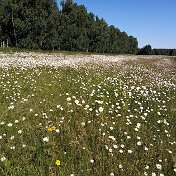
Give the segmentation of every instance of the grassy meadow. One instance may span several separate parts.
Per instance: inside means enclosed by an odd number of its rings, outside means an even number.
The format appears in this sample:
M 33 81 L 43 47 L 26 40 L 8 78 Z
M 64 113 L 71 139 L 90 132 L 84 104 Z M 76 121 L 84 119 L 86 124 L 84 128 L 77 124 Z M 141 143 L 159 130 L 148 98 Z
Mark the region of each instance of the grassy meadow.
M 109 64 L 94 64 L 88 63 L 83 66 L 71 67 L 72 66 L 57 67 L 49 66 L 25 67 L 13 66 L 13 64 L 1 66 L 0 71 L 0 176 L 148 176 L 176 176 L 176 61 L 172 58 L 156 58 L 144 59 L 142 55 L 141 58 L 116 62 Z

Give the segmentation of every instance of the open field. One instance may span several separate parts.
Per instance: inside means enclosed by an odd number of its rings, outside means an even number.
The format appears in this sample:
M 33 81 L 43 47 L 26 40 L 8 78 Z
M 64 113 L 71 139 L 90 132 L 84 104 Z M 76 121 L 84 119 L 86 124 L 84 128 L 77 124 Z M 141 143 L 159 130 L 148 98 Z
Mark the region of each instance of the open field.
M 3 176 L 73 176 L 115 176 L 176 176 L 176 61 L 174 57 L 160 56 L 115 56 L 47 54 L 29 53 L 0 53 L 0 158 L 0 175 Z

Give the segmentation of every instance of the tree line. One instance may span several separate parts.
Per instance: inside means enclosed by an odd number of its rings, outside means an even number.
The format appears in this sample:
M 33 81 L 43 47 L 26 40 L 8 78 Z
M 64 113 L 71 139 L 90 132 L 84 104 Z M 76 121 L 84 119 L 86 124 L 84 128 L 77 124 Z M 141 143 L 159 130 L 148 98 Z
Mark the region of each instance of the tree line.
M 128 36 L 127 33 L 121 31 L 112 25 L 110 27 L 105 20 L 100 18 L 92 13 L 89 13 L 84 5 L 79 5 L 71 0 L 66 0 L 61 1 L 61 11 L 58 7 L 56 0 L 0 0 L 0 40 L 1 46 L 7 46 L 21 48 L 31 49 L 54 50 L 85 51 L 83 52 L 111 53 L 117 53 L 121 54 L 125 53 L 130 54 L 137 54 L 138 50 L 138 42 L 136 38 L 132 36 Z
M 176 56 L 176 49 L 154 49 L 156 48 L 152 49 L 151 45 L 147 45 L 143 47 L 144 48 L 139 49 L 138 54 L 141 55 L 163 55 L 172 56 Z

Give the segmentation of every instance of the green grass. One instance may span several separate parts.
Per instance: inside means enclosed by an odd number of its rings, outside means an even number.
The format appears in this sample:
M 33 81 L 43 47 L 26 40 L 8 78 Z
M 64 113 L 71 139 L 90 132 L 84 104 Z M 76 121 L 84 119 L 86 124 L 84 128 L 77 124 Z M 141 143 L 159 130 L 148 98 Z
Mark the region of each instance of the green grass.
M 72 174 L 79 176 L 107 176 L 111 175 L 124 176 L 139 176 L 156 174 L 158 176 L 163 173 L 166 176 L 175 176 L 174 168 L 176 153 L 176 125 L 175 121 L 176 113 L 176 82 L 175 78 L 176 74 L 174 62 L 171 68 L 165 70 L 164 66 L 159 67 L 149 61 L 140 62 L 135 61 L 133 62 L 126 62 L 121 65 L 115 64 L 108 68 L 104 68 L 98 65 L 91 66 L 86 68 L 73 69 L 68 67 L 55 69 L 47 67 L 22 69 L 18 68 L 1 68 L 0 71 L 0 138 L 0 176 L 19 176 L 29 175 L 34 176 L 68 176 Z M 56 160 L 60 160 L 60 166 L 55 165 Z M 157 164 L 161 165 L 162 169 L 157 169 Z M 45 143 L 46 136 L 49 140 Z
M 37 53 L 41 54 L 39 53 L 52 54 L 56 54 L 71 55 L 93 55 L 95 54 L 100 55 L 115 56 L 120 55 L 117 53 L 118 54 L 108 53 L 100 53 L 92 52 L 76 51 L 71 51 L 55 50 L 48 50 L 34 49 L 36 50 L 32 49 L 25 49 L 17 48 L 9 47 L 1 48 L 0 46 L 0 52 L 5 53 L 14 53 L 16 52 L 21 53 L 25 52 L 28 53 L 32 52 Z M 133 54 L 124 54 L 122 55 L 130 56 Z
M 50 50 L 46 50 L 36 49 L 37 50 L 30 49 L 26 49 L 14 48 L 10 47 L 6 47 L 4 48 L 0 48 L 0 52 L 7 53 L 21 52 L 25 52 L 27 53 L 31 52 L 38 53 L 55 54 L 60 54 L 71 55 L 86 54 L 94 54 L 92 53 L 83 52 L 71 51 L 62 51 L 52 50 L 48 51 Z

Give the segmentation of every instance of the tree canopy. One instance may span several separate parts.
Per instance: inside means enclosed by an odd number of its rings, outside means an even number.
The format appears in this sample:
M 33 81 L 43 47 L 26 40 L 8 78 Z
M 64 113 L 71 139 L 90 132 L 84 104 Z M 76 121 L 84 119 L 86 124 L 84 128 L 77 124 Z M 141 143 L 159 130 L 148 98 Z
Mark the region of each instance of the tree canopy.
M 152 49 L 151 45 L 147 45 L 143 47 L 144 48 L 139 49 L 138 54 L 141 55 L 165 55 L 172 56 L 176 56 L 176 49 Z
M 32 49 L 57 50 L 82 51 L 92 52 L 107 53 L 121 53 L 136 54 L 138 51 L 138 42 L 136 38 L 132 36 L 128 36 L 127 33 L 121 31 L 117 28 L 113 26 L 109 26 L 104 19 L 101 19 L 97 16 L 92 13 L 88 13 L 86 7 L 83 5 L 79 5 L 71 0 L 65 0 L 61 1 L 62 10 L 59 10 L 56 0 L 0 0 L 0 42 L 12 47 Z

